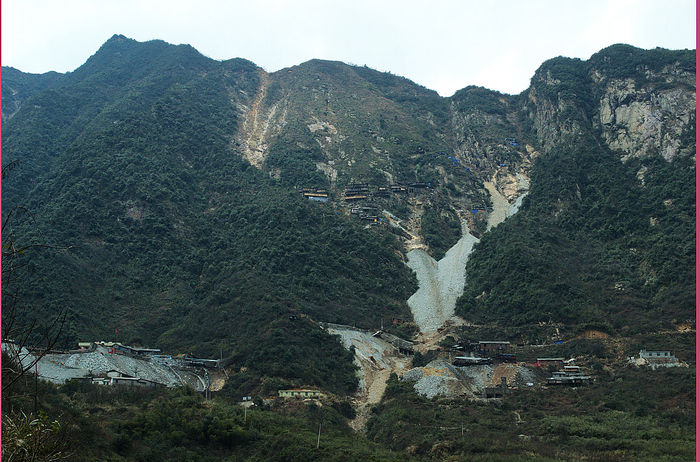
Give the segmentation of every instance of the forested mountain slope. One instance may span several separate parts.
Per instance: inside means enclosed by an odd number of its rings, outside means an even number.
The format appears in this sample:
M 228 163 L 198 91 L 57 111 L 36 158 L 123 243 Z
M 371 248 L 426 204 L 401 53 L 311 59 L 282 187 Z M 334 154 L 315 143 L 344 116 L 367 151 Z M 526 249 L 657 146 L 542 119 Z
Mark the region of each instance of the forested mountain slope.
M 695 320 L 695 55 L 658 49 L 646 52 L 619 44 L 599 52 L 586 62 L 558 57 L 543 64 L 534 77 L 530 89 L 519 97 L 542 153 L 532 171 L 530 192 L 518 214 L 482 239 L 468 265 L 468 285 L 457 312 L 468 318 L 518 324 L 553 321 L 584 329 L 594 326 L 605 331 L 632 333 Z
M 245 61 L 235 60 L 219 63 L 162 42 L 138 43 L 115 36 L 60 88 L 38 93 L 7 123 L 3 133 L 6 158 L 18 158 L 22 163 L 5 179 L 4 213 L 19 204 L 32 212 L 12 218 L 7 230 L 19 239 L 72 249 L 64 251 L 30 251 L 26 256 L 33 271 L 26 281 L 25 298 L 40 319 L 47 320 L 63 309 L 68 313 L 63 332 L 66 347 L 82 339 L 112 339 L 211 357 L 224 351 L 230 362 L 258 372 L 344 392 L 356 386 L 351 359 L 335 339 L 321 332 L 302 315 L 318 321 L 355 322 L 368 328 L 384 318 L 408 318 L 406 301 L 416 282 L 400 259 L 397 241 L 386 231 L 371 232 L 337 214 L 331 205 L 312 203 L 293 190 L 269 179 L 229 148 L 240 122 L 234 99 L 256 86 L 258 69 Z M 36 144 L 35 133 L 45 137 Z
M 20 160 L 3 182 L 3 219 L 18 205 L 32 213 L 13 215 L 4 236 L 71 249 L 31 251 L 25 257 L 31 273 L 23 282 L 24 299 L 41 320 L 66 310 L 65 345 L 89 339 L 117 340 L 210 357 L 223 354 L 229 368 L 244 371 L 230 385 L 243 393 L 269 376 L 344 393 L 356 387 L 350 355 L 311 321 L 328 321 L 374 328 L 398 319 L 394 332 L 408 337 L 414 331 L 406 301 L 416 289 L 415 277 L 404 263 L 407 245 L 421 245 L 438 258 L 459 238 L 462 219 L 482 237 L 467 265 L 467 286 L 457 312 L 471 321 L 522 324 L 552 321 L 570 326 L 595 325 L 608 330 L 655 329 L 661 324 L 694 319 L 695 269 L 695 53 L 638 49 L 618 44 L 585 61 L 557 58 L 544 63 L 523 95 L 507 95 L 471 86 L 446 99 L 401 77 L 343 63 L 315 60 L 270 74 L 246 60 L 213 61 L 190 47 L 113 37 L 77 71 L 62 75 L 34 76 L 3 68 L 3 165 Z M 485 215 L 492 202 L 484 182 L 491 182 L 510 202 L 530 188 L 519 214 L 487 233 Z M 329 202 L 310 202 L 297 189 L 326 190 Z M 388 225 L 384 209 L 403 222 L 403 230 Z M 348 200 L 354 187 L 366 197 L 356 202 Z

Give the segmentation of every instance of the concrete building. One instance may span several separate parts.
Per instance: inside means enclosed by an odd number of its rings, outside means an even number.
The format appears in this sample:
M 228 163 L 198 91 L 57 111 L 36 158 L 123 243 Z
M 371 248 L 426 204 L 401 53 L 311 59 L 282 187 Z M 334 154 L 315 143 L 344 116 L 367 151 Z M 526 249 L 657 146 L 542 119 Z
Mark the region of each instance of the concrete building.
M 510 346 L 510 342 L 502 341 L 480 341 L 474 346 L 477 351 L 486 353 L 499 351 L 500 352 L 506 351 Z
M 293 389 L 289 390 L 278 390 L 279 397 L 290 398 L 319 398 L 322 396 L 321 392 L 317 390 L 307 389 Z
M 587 384 L 590 381 L 591 377 L 586 375 L 581 372 L 579 366 L 568 365 L 564 367 L 564 371 L 556 371 L 552 373 L 552 377 L 547 379 L 547 384 L 552 385 L 565 385 L 574 386 Z
M 661 367 L 671 367 L 680 366 L 681 364 L 675 356 L 670 351 L 664 350 L 640 350 L 638 358 L 630 357 L 630 362 L 639 366 L 648 366 L 652 368 Z

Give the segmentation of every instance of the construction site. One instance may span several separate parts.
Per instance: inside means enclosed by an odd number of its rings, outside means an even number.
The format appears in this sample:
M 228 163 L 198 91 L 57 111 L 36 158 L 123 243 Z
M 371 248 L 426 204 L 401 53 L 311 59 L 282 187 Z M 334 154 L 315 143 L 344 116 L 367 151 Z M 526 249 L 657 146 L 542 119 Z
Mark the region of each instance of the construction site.
M 207 393 L 221 390 L 227 377 L 218 360 L 196 358 L 184 354 L 173 356 L 158 354 L 161 350 L 135 347 L 112 342 L 81 342 L 78 350 L 62 351 L 30 351 L 11 342 L 3 342 L 3 351 L 14 357 L 27 370 L 36 374 L 38 378 L 58 384 L 62 384 L 69 380 L 79 380 L 101 385 L 122 385 L 152 387 L 168 387 L 189 386 L 199 392 Z

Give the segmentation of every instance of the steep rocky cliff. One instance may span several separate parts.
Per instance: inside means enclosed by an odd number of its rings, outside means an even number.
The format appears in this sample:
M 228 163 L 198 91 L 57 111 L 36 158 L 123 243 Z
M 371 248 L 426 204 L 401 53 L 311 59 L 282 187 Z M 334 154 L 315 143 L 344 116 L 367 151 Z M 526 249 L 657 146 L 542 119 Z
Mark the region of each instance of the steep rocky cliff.
M 592 128 L 601 141 L 611 149 L 619 152 L 622 160 L 660 153 L 668 161 L 678 154 L 685 155 L 693 153 L 696 98 L 694 53 L 689 51 L 672 53 L 661 49 L 646 51 L 625 45 L 614 45 L 595 54 L 587 61 L 559 57 L 544 63 L 533 78 L 530 89 L 526 92 L 528 101 L 525 106 L 543 149 L 546 153 L 562 140 Z
M 610 148 L 624 153 L 623 159 L 659 154 L 669 161 L 675 156 L 691 154 L 690 146 L 683 137 L 695 120 L 696 95 L 695 86 L 695 72 L 681 69 L 677 64 L 666 66 L 659 72 L 645 71 L 646 81 L 639 86 L 635 79 L 608 79 L 596 70 L 591 71 L 594 83 L 600 87 L 601 94 L 597 108 L 598 115 L 593 120 L 593 125 L 601 130 L 603 138 Z

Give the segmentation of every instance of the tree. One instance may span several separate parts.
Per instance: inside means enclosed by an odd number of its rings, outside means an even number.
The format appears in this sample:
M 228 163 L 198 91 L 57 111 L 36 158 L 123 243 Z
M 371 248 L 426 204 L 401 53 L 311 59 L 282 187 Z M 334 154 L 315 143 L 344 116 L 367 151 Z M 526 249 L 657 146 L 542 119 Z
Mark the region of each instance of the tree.
M 50 421 L 46 415 L 41 413 L 36 417 L 22 413 L 15 415 L 3 411 L 2 420 L 2 459 L 6 461 L 18 462 L 31 461 L 53 461 L 66 460 L 72 455 L 67 451 L 68 443 L 65 437 L 65 432 L 58 421 Z
M 20 213 L 25 212 L 31 216 L 25 207 L 16 206 L 4 217 L 2 225 L 2 340 L 3 344 L 2 379 L 2 392 L 3 398 L 12 394 L 11 390 L 18 380 L 33 368 L 41 358 L 57 344 L 66 318 L 66 310 L 61 310 L 47 325 L 40 325 L 39 320 L 30 313 L 31 309 L 23 300 L 21 293 L 22 282 L 32 270 L 25 257 L 28 251 L 51 247 L 44 244 L 19 244 L 9 225 L 12 219 Z M 29 356 L 30 350 L 40 352 Z M 7 174 L 3 168 L 3 178 Z
M 15 206 L 3 217 L 2 226 L 2 359 L 1 363 L 3 412 L 2 417 L 2 459 L 14 461 L 54 461 L 67 459 L 70 455 L 67 451 L 67 441 L 58 421 L 49 422 L 47 415 L 37 412 L 38 379 L 34 374 L 34 389 L 25 393 L 16 393 L 16 386 L 21 383 L 28 384 L 20 379 L 27 378 L 40 359 L 54 347 L 60 337 L 66 314 L 65 310 L 60 311 L 47 325 L 40 326 L 38 319 L 29 315 L 30 308 L 24 303 L 21 294 L 21 283 L 31 270 L 25 257 L 28 250 L 49 247 L 43 244 L 19 244 L 9 225 L 18 214 L 25 212 L 31 216 L 25 207 Z M 34 396 L 34 413 L 14 412 L 11 406 L 9 412 L 6 405 L 12 398 Z M 15 161 L 8 164 L 2 170 L 2 179 L 6 178 L 9 171 L 15 168 L 19 163 Z M 29 355 L 29 351 L 41 346 L 45 347 L 37 354 Z M 29 390 L 31 386 L 27 385 L 24 389 Z

